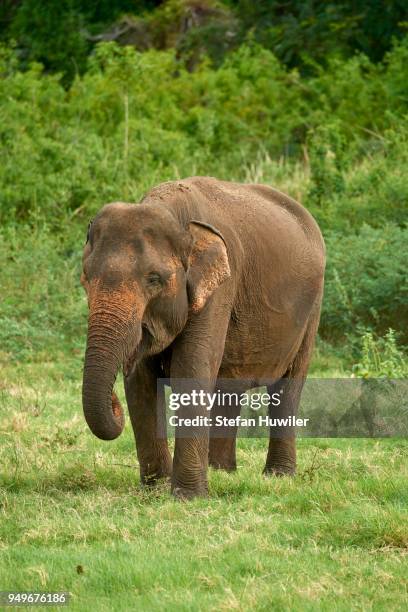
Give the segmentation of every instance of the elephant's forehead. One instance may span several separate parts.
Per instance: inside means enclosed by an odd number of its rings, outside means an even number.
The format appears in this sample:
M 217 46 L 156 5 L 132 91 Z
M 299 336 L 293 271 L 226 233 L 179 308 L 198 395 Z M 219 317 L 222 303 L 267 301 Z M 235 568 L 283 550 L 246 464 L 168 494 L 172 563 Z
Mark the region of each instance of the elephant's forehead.
M 138 225 L 138 218 L 140 215 L 136 215 L 136 206 L 134 205 L 120 202 L 116 202 L 104 206 L 98 214 L 94 221 L 95 226 L 103 230 L 108 230 L 114 228 L 120 228 L 123 232 L 128 228 L 133 229 L 135 225 Z
M 141 205 L 129 204 L 121 202 L 115 202 L 104 206 L 94 221 L 95 226 L 102 231 L 111 232 L 117 232 L 118 238 L 129 236 L 151 238 L 165 232 L 169 225 L 169 219 L 165 218 L 156 211 L 154 211 L 149 207 Z

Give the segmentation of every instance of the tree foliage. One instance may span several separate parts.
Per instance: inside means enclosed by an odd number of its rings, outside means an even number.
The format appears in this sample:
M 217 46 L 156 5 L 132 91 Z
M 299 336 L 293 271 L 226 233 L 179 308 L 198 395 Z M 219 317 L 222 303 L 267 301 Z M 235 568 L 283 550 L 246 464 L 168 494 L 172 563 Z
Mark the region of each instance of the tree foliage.
M 139 50 L 175 48 L 181 61 L 190 69 L 194 69 L 203 57 L 209 57 L 218 66 L 229 53 L 251 39 L 270 51 L 289 68 L 299 68 L 303 74 L 311 72 L 316 64 L 325 65 L 328 58 L 333 56 L 345 59 L 357 52 L 363 53 L 373 62 L 381 61 L 385 53 L 391 49 L 392 41 L 404 37 L 408 24 L 405 0 L 368 0 L 320 2 L 316 0 L 270 0 L 259 2 L 248 0 L 122 0 L 91 2 L 80 0 L 4 0 L 0 10 L 0 37 L 4 40 L 15 39 L 23 65 L 31 61 L 39 61 L 49 70 L 63 73 L 66 85 L 71 82 L 76 73 L 85 71 L 87 58 L 97 41 L 115 40 L 120 44 L 130 44 Z

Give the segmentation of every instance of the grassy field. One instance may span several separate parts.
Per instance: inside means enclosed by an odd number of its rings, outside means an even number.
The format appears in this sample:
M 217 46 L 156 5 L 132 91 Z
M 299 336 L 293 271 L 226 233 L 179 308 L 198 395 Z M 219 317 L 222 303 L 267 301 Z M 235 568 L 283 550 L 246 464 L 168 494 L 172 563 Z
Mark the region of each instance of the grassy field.
M 0 389 L 0 459 L 2 478 L 0 493 L 0 588 L 4 590 L 70 590 L 72 610 L 169 610 L 407 610 L 408 492 L 408 440 L 299 440 L 299 471 L 295 479 L 267 479 L 261 476 L 267 440 L 240 440 L 238 457 L 239 469 L 236 474 L 210 472 L 210 499 L 183 503 L 172 501 L 166 485 L 152 490 L 140 488 L 133 438 L 129 422 L 122 437 L 109 445 L 94 438 L 85 426 L 80 406 L 81 362 L 78 355 L 59 362 L 7 366 L 4 370 L 5 385 Z

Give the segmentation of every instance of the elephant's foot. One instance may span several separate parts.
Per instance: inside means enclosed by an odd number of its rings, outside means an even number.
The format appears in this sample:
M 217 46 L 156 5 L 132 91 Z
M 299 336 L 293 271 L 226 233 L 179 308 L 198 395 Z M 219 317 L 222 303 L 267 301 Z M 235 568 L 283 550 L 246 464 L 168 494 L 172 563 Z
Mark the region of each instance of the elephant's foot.
M 237 468 L 236 464 L 225 463 L 210 459 L 209 464 L 213 469 L 218 470 L 223 470 L 229 472 L 235 472 Z
M 208 497 L 208 482 L 206 473 L 199 474 L 199 477 L 195 478 L 190 474 L 185 473 L 181 475 L 178 475 L 173 471 L 171 486 L 171 493 L 176 499 L 187 500 L 197 497 Z
M 236 460 L 236 451 L 235 438 L 211 438 L 209 445 L 209 465 L 214 469 L 221 469 L 230 472 L 236 471 L 237 467 Z
M 280 477 L 285 476 L 294 476 L 296 472 L 296 443 L 294 439 L 270 439 L 270 440 L 268 453 L 265 466 L 262 474 Z
M 201 484 L 197 487 L 192 488 L 183 486 L 179 486 L 172 483 L 171 490 L 172 495 L 177 499 L 185 501 L 198 497 L 208 497 L 208 483 L 206 482 Z
M 144 485 L 151 486 L 155 485 L 159 481 L 171 478 L 172 472 L 172 460 L 169 452 L 167 455 L 162 457 L 151 463 L 145 463 L 140 465 L 140 471 L 141 483 Z
M 196 497 L 206 497 L 208 494 L 208 480 L 207 476 L 208 466 L 208 438 L 202 437 L 196 437 L 192 438 L 176 438 L 173 465 L 173 471 L 171 485 L 171 492 L 175 498 L 187 500 Z
M 171 473 L 157 471 L 153 473 L 145 474 L 141 475 L 141 483 L 145 486 L 154 486 L 160 482 L 161 481 L 165 480 L 169 480 L 171 477 Z
M 292 468 L 287 466 L 269 466 L 265 465 L 263 472 L 264 475 L 269 476 L 281 477 L 286 476 L 294 476 L 296 472 L 296 467 Z

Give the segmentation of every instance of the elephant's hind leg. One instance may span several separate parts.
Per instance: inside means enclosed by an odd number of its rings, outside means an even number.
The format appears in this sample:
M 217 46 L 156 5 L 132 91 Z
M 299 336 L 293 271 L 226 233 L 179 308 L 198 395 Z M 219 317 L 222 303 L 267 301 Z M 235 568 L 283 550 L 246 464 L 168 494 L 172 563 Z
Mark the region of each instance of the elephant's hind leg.
M 234 384 L 230 385 L 217 381 L 216 390 L 219 394 L 220 401 L 216 402 L 211 411 L 212 425 L 210 430 L 209 453 L 209 465 L 215 469 L 221 469 L 232 472 L 236 470 L 236 448 L 237 426 L 225 423 L 225 420 L 234 419 L 240 414 L 240 405 Z
M 220 438 L 211 436 L 209 444 L 209 465 L 214 469 L 222 469 L 229 472 L 235 471 L 237 466 L 236 461 L 236 436 L 232 437 Z
M 290 369 L 281 380 L 267 387 L 269 394 L 280 393 L 281 401 L 280 406 L 270 406 L 269 415 L 271 419 L 284 419 L 290 416 L 296 417 L 301 395 L 310 362 L 319 321 L 320 307 L 320 302 L 312 314 L 299 350 Z M 271 428 L 270 433 L 269 446 L 265 465 L 263 473 L 278 476 L 289 475 L 294 475 L 296 470 L 296 440 L 294 427 Z

